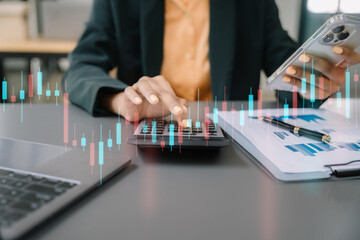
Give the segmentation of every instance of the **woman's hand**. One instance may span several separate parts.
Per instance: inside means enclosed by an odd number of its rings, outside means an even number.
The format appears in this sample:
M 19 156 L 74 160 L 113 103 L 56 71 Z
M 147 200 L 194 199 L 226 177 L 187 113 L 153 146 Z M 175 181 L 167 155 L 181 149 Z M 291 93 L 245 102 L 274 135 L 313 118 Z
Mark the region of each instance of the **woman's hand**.
M 345 82 L 345 74 L 347 67 L 360 63 L 360 54 L 354 51 L 344 47 L 337 46 L 332 49 L 334 53 L 341 57 L 344 60 L 336 66 L 335 66 L 323 59 L 308 55 L 304 54 L 299 57 L 300 61 L 311 66 L 312 62 L 313 62 L 314 69 L 322 73 L 324 80 L 323 84 L 319 84 L 319 81 L 316 81 L 315 88 L 315 98 L 318 99 L 325 98 L 329 97 L 332 93 L 336 92 L 341 85 Z M 303 69 L 294 66 L 290 66 L 286 71 L 286 75 L 283 77 L 283 81 L 295 85 L 299 89 L 301 89 L 301 79 L 304 75 Z M 306 71 L 305 76 L 307 80 L 307 90 L 305 94 L 300 93 L 307 99 L 311 98 L 310 97 L 310 73 Z M 318 80 L 320 76 L 316 75 L 314 79 Z M 321 90 L 323 94 L 320 94 Z
M 126 88 L 125 91 L 117 94 L 105 97 L 103 101 L 103 106 L 117 115 L 120 111 L 121 116 L 130 121 L 134 121 L 134 115 L 137 111 L 139 115 L 139 120 L 145 118 L 155 118 L 172 113 L 175 119 L 180 123 L 187 113 L 187 103 L 185 99 L 177 97 L 174 91 L 168 81 L 163 76 L 149 77 L 144 76 L 138 80 L 138 82 L 133 85 Z

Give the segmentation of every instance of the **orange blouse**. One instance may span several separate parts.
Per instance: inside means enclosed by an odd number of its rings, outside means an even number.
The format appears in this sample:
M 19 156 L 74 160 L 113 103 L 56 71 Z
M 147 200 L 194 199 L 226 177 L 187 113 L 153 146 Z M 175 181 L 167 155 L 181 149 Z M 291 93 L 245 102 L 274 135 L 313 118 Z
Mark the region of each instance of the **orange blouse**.
M 200 100 L 212 100 L 212 94 L 210 76 L 209 47 L 210 5 L 208 0 L 165 0 L 165 21 L 163 59 L 161 73 L 170 83 L 177 95 L 190 101 L 195 101 L 198 97 L 198 88 L 200 91 Z

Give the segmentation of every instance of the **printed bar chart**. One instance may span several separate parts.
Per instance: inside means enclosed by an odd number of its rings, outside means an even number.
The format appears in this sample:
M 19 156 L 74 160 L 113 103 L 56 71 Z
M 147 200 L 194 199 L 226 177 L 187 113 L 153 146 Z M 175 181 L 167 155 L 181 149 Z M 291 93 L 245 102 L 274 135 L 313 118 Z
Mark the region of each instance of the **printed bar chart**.
M 360 142 L 354 143 L 356 142 L 342 143 L 337 143 L 333 145 L 331 145 L 324 143 L 319 143 L 296 144 L 294 145 L 286 145 L 285 147 L 293 152 L 298 152 L 305 156 L 315 157 L 317 153 L 324 152 L 328 152 L 335 151 L 339 149 L 346 149 L 350 151 L 360 151 Z
M 289 134 L 285 132 L 273 132 L 274 134 L 283 140 L 285 140 L 286 137 L 290 135 Z

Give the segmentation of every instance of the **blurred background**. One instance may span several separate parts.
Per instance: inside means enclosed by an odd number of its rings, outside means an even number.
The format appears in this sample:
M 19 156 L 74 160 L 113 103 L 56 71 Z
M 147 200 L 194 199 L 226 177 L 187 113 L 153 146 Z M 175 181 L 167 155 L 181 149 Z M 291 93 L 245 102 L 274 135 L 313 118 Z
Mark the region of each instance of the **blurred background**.
M 69 65 L 66 55 L 75 48 L 77 39 L 79 38 L 90 15 L 92 0 L 29 0 L 25 1 L 9 0 L 0 0 L 0 78 L 6 77 L 8 84 L 8 97 L 14 92 L 17 100 L 19 91 L 21 87 L 21 71 L 24 71 L 24 90 L 28 87 L 25 80 L 30 71 L 36 73 L 40 67 L 43 74 L 43 88 L 55 89 L 57 84 L 59 89 L 62 75 Z M 332 15 L 340 13 L 346 13 L 360 16 L 360 0 L 276 0 L 279 10 L 281 22 L 292 38 L 301 43 L 309 37 Z M 265 101 L 275 100 L 275 95 L 273 91 L 267 89 L 265 82 L 266 78 L 262 72 L 261 77 L 261 87 L 264 93 L 263 97 Z M 34 102 L 54 103 L 55 97 L 38 99 L 34 98 Z M 34 89 L 36 89 L 36 81 L 34 81 Z M 356 67 L 360 73 L 360 67 Z

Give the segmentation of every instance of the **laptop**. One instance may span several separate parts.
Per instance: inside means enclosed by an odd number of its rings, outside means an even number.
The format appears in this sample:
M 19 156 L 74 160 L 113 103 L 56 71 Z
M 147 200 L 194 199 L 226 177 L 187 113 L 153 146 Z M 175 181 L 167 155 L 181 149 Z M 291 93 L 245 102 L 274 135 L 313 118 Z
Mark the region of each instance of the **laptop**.
M 107 155 L 100 173 L 100 167 L 96 163 L 92 170 L 89 165 L 90 152 L 79 149 L 67 149 L 63 146 L 57 146 L 6 138 L 0 138 L 0 239 L 16 239 L 22 236 L 27 232 L 43 222 L 99 186 L 101 176 L 101 182 L 103 183 L 112 176 L 126 167 L 130 165 L 130 158 L 115 151 Z

